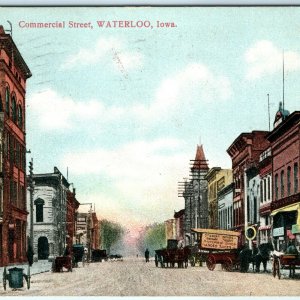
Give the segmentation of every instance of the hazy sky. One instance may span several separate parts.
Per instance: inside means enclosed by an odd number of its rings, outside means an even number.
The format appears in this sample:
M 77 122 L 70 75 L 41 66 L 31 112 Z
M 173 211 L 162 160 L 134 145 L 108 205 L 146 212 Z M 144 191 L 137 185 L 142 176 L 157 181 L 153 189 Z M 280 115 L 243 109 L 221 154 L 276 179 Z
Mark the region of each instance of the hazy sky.
M 282 53 L 285 49 L 285 106 L 289 111 L 299 110 L 300 70 L 300 7 L 275 8 L 144 8 L 0 8 L 0 23 L 9 30 L 8 19 L 13 25 L 13 38 L 33 75 L 27 82 L 27 145 L 34 160 L 34 173 L 50 173 L 56 165 L 66 177 L 69 169 L 69 181 L 75 183 L 78 201 L 95 203 L 98 216 L 109 218 L 129 226 L 163 221 L 173 217 L 174 211 L 184 208 L 184 200 L 177 197 L 177 183 L 189 175 L 189 161 L 194 158 L 197 144 L 202 143 L 210 166 L 231 167 L 231 162 L 226 150 L 236 137 L 242 132 L 268 129 L 267 93 L 270 94 L 271 123 L 282 96 Z M 99 28 L 96 21 L 150 21 L 153 28 Z M 25 23 L 66 21 L 66 28 L 21 28 Z M 91 22 L 91 28 L 68 28 L 68 21 L 81 22 Z M 156 28 L 156 22 L 175 22 L 176 28 Z

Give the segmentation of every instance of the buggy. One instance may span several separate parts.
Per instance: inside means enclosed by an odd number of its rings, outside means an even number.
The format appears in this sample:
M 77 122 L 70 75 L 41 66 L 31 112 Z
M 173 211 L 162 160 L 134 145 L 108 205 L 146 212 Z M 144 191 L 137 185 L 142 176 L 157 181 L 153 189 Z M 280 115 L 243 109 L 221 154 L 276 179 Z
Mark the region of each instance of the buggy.
M 295 270 L 300 268 L 300 256 L 296 254 L 285 254 L 278 252 L 277 254 L 274 250 L 273 257 L 273 276 L 276 277 L 276 274 L 280 280 L 281 276 L 281 270 L 284 269 L 288 269 L 289 271 L 289 277 L 294 278 L 295 276 Z
M 81 244 L 75 244 L 72 246 L 73 258 L 73 267 L 78 267 L 78 262 L 82 262 L 84 254 L 84 246 Z

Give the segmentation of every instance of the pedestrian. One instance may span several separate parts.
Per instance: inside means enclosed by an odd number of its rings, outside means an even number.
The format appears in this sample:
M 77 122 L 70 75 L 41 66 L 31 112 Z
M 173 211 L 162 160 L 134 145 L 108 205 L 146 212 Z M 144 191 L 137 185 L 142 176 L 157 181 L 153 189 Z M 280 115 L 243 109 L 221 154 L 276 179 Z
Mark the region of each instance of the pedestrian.
M 298 255 L 298 251 L 295 245 L 292 241 L 289 241 L 288 246 L 286 252 L 286 254 L 289 254 Z
M 28 243 L 28 246 L 27 253 L 26 253 L 29 266 L 31 267 L 33 263 L 33 259 L 34 253 L 33 249 L 30 243 Z
M 65 248 L 64 255 L 65 256 L 70 256 L 71 255 L 71 251 L 69 245 L 67 244 Z
M 146 249 L 145 254 L 145 258 L 146 262 L 149 262 L 149 251 L 150 250 Z

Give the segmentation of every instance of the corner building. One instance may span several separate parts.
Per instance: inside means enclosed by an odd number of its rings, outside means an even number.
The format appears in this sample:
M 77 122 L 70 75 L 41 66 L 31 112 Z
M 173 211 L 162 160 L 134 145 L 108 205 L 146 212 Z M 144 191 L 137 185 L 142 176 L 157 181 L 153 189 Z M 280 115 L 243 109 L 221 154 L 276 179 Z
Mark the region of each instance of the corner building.
M 274 128 L 267 138 L 271 142 L 272 152 L 272 156 L 273 197 L 271 207 L 271 215 L 273 218 L 273 231 L 272 233 L 275 246 L 279 250 L 285 250 L 287 243 L 291 240 L 295 240 L 298 247 L 300 246 L 300 202 L 299 179 L 300 149 L 300 111 L 296 111 L 287 116 L 286 112 L 280 107 L 275 119 Z
M 26 194 L 26 145 L 25 122 L 25 106 L 26 80 L 31 77 L 31 73 L 13 40 L 10 34 L 6 34 L 2 26 L 0 24 L 0 142 L 1 146 L 0 159 L 0 261 L 0 266 L 4 266 L 15 263 L 21 263 L 27 261 L 26 254 L 26 229 L 27 223 Z

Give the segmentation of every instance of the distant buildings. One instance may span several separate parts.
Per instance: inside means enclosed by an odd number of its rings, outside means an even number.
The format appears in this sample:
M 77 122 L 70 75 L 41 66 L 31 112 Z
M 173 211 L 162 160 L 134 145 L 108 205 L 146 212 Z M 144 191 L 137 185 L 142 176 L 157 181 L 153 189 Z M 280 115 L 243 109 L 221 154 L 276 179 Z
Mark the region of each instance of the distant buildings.
M 25 108 L 26 80 L 31 77 L 31 73 L 29 69 L 10 35 L 6 34 L 2 26 L 0 26 L 0 145 L 1 149 L 0 156 L 0 259 L 0 266 L 4 266 L 12 263 L 19 263 L 27 261 L 26 254 L 27 241 L 26 240 L 27 211 L 26 206 L 26 146 L 25 123 L 26 119 Z

